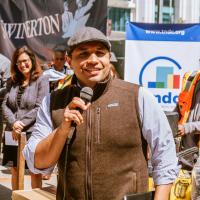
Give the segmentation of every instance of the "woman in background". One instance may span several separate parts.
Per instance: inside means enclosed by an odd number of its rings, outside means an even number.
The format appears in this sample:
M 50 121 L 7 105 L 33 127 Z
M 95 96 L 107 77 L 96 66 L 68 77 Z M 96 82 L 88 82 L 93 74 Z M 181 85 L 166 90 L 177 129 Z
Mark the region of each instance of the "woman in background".
M 37 111 L 41 103 L 44 96 L 48 94 L 49 90 L 49 85 L 48 78 L 42 74 L 41 67 L 37 63 L 36 58 L 32 51 L 25 46 L 18 49 L 14 52 L 13 57 L 11 63 L 11 78 L 7 84 L 7 92 L 4 100 L 2 106 L 3 116 L 5 120 L 6 124 L 6 131 L 11 131 L 13 140 L 17 140 L 19 133 L 26 132 L 27 139 L 30 137 L 36 118 Z M 17 146 L 9 146 L 4 143 L 3 154 L 3 165 L 11 164 L 12 182 L 12 189 L 15 190 L 17 189 L 17 181 L 16 177 L 17 173 Z M 32 188 L 37 188 L 42 186 L 41 174 L 35 174 L 31 173 L 31 184 Z

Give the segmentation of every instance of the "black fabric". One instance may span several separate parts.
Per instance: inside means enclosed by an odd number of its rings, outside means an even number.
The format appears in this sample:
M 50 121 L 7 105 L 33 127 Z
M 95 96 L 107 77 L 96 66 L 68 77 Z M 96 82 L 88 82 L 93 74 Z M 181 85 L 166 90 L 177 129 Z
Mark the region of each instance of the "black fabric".
M 20 86 L 19 87 L 19 88 L 17 96 L 17 102 L 18 106 L 20 106 L 21 100 L 21 98 L 24 92 L 25 88 L 26 87 Z

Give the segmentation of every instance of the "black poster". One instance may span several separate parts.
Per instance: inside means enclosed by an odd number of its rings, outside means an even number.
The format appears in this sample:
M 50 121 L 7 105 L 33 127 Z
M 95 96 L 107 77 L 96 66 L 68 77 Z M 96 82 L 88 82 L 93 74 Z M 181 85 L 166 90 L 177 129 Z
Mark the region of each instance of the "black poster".
M 0 53 L 11 59 L 13 52 L 17 47 L 21 47 L 22 45 L 26 45 L 30 47 L 42 61 L 49 61 L 52 57 L 52 49 L 59 45 L 66 46 L 69 38 L 73 33 L 82 27 L 87 26 L 91 26 L 97 28 L 106 34 L 107 6 L 107 0 L 32 0 L 0 0 Z

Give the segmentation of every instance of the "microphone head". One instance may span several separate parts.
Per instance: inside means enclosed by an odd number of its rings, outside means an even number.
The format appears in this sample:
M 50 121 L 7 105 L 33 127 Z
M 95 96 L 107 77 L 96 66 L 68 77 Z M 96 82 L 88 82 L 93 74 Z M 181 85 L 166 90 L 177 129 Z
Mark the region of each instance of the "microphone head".
M 80 92 L 80 98 L 84 100 L 86 102 L 84 103 L 91 102 L 93 96 L 93 92 L 92 88 L 88 87 L 83 87 Z

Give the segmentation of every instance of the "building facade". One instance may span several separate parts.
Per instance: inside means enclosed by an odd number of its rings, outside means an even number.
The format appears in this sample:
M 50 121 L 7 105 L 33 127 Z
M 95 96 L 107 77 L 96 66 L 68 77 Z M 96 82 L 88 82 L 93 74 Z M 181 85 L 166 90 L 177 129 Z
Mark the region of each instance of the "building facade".
M 110 27 L 112 31 L 123 32 L 125 31 L 125 27 L 126 21 L 144 22 L 149 23 L 200 23 L 200 0 L 108 0 L 108 22 Z
M 124 69 L 125 35 L 125 31 L 126 21 L 140 22 L 147 23 L 200 23 L 200 0 L 108 0 L 108 24 L 107 33 L 108 37 L 112 44 L 112 50 L 115 54 L 117 58 L 117 62 L 115 65 L 117 70 L 122 78 L 124 77 Z

